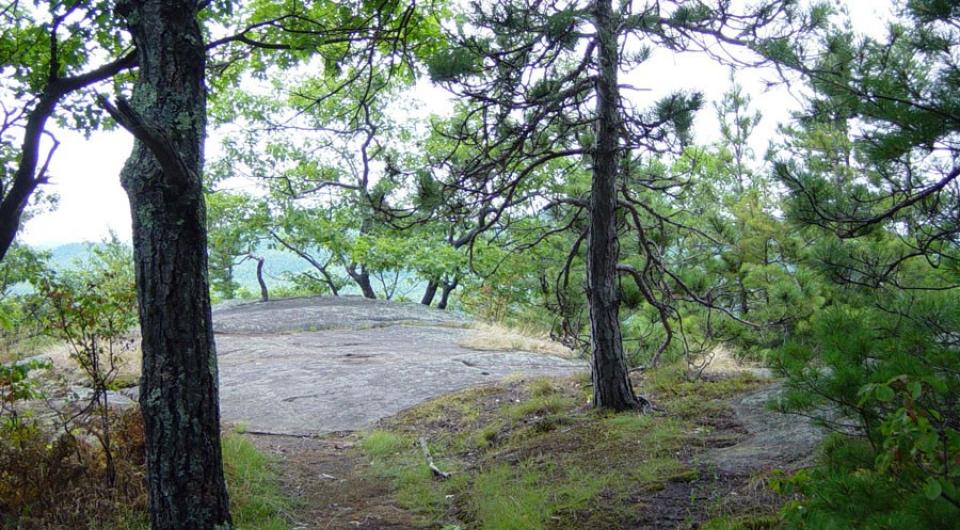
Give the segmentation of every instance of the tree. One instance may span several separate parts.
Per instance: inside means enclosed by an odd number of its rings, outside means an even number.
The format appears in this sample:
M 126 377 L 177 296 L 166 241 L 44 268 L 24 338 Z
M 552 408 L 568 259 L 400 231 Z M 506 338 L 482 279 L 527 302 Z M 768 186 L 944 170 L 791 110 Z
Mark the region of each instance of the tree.
M 619 410 L 637 408 L 640 404 L 636 397 L 628 376 L 619 321 L 619 296 L 617 282 L 617 265 L 620 257 L 616 214 L 618 198 L 617 181 L 621 166 L 621 123 L 619 85 L 619 45 L 617 31 L 619 24 L 613 14 L 611 0 L 598 0 L 593 7 L 593 18 L 596 35 L 596 144 L 592 154 L 593 171 L 590 198 L 590 218 L 587 255 L 587 290 L 591 323 L 593 398 L 594 406 Z
M 960 502 L 960 483 L 955 466 L 960 453 L 960 376 L 957 352 L 960 308 L 955 291 L 960 287 L 960 196 L 957 134 L 960 123 L 956 93 L 959 72 L 954 55 L 960 36 L 956 23 L 960 10 L 956 3 L 922 0 L 899 3 L 897 19 L 884 38 L 859 37 L 843 25 L 830 26 L 815 43 L 816 59 L 797 65 L 808 81 L 813 95 L 778 147 L 774 173 L 789 189 L 786 211 L 790 219 L 810 234 L 811 243 L 803 254 L 805 265 L 824 278 L 828 306 L 812 316 L 805 332 L 791 337 L 775 360 L 787 379 L 786 410 L 817 414 L 816 406 L 827 401 L 840 413 L 820 419 L 829 426 L 845 420 L 862 431 L 863 441 L 843 439 L 834 446 L 859 460 L 854 479 L 849 458 L 831 458 L 799 485 L 803 493 L 818 492 L 810 499 L 830 499 L 835 493 L 854 491 L 859 495 L 842 504 L 816 501 L 789 515 L 803 526 L 826 520 L 839 527 L 869 521 L 878 526 L 945 528 L 955 526 Z
M 259 245 L 267 236 L 269 216 L 263 203 L 258 203 L 251 196 L 220 191 L 206 194 L 210 272 L 212 288 L 226 299 L 233 299 L 239 286 L 234 278 L 234 267 L 247 260 L 254 260 L 257 264 L 257 279 L 261 289 L 261 301 L 268 301 L 269 295 L 263 274 L 264 258 L 255 254 Z
M 417 3 L 392 0 L 383 2 L 359 2 L 348 9 L 339 2 L 315 2 L 283 23 L 264 26 L 256 40 L 271 43 L 272 56 L 264 60 L 265 50 L 243 60 L 255 77 L 263 77 L 271 66 L 283 70 L 286 82 L 262 85 L 253 90 L 234 86 L 230 98 L 216 102 L 214 116 L 241 126 L 242 133 L 228 140 L 223 174 L 254 177 L 269 193 L 270 210 L 276 215 L 277 225 L 270 235 L 278 245 L 296 253 L 312 265 L 309 281 L 337 295 L 341 281 L 330 269 L 340 267 L 367 299 L 395 293 L 401 259 L 387 259 L 400 242 L 387 240 L 396 235 L 386 218 L 393 216 L 391 201 L 393 156 L 404 151 L 386 147 L 390 140 L 403 133 L 383 110 L 389 106 L 399 107 L 400 88 L 412 85 L 419 56 L 435 48 L 441 40 L 434 10 L 442 9 L 442 2 Z
M 619 75 L 643 63 L 653 45 L 677 51 L 702 51 L 722 60 L 712 44 L 760 49 L 788 40 L 792 33 L 801 31 L 811 22 L 793 19 L 794 5 L 786 2 L 763 2 L 737 14 L 726 1 L 712 7 L 698 1 L 645 2 L 531 2 L 506 0 L 475 6 L 469 23 L 480 31 L 451 30 L 458 46 L 438 55 L 431 64 L 431 75 L 468 101 L 462 122 L 446 132 L 462 148 L 472 149 L 477 155 L 446 183 L 449 187 L 472 192 L 477 208 L 505 211 L 536 198 L 562 218 L 575 219 L 585 210 L 591 220 L 574 241 L 568 267 L 587 241 L 587 296 L 590 302 L 595 406 L 620 410 L 636 407 L 641 401 L 634 396 L 627 377 L 618 312 L 618 274 L 632 279 L 647 304 L 656 309 L 667 334 L 661 352 L 673 337 L 669 321 L 675 314 L 674 293 L 678 291 L 699 302 L 710 304 L 669 270 L 661 245 L 650 234 L 658 228 L 680 229 L 662 207 L 683 208 L 668 198 L 679 182 L 643 173 L 650 160 L 676 152 L 689 141 L 692 118 L 701 105 L 700 94 L 679 92 L 653 103 L 646 112 L 634 108 L 619 95 Z M 589 165 L 591 187 L 589 196 L 544 193 L 529 181 L 544 178 L 548 164 L 567 165 L 566 174 Z M 620 262 L 619 240 L 621 230 L 636 240 L 642 259 L 640 268 Z M 618 53 L 624 46 L 636 52 Z
M 821 226 L 846 239 L 868 234 L 877 228 L 900 222 L 920 239 L 920 254 L 937 254 L 956 245 L 959 228 L 955 212 L 960 199 L 958 149 L 950 137 L 960 128 L 960 109 L 954 96 L 959 72 L 951 53 L 960 40 L 960 30 L 954 27 L 959 7 L 934 0 L 920 0 L 900 6 L 902 21 L 892 26 L 886 40 L 856 37 L 849 29 L 834 28 L 822 36 L 822 52 L 813 63 L 796 65 L 808 78 L 815 94 L 798 123 L 804 131 L 782 146 L 775 172 L 791 191 L 795 216 L 806 223 Z M 809 161 L 801 156 L 810 148 L 820 154 Z
M 143 357 L 140 398 L 145 424 L 151 526 L 156 530 L 229 528 L 231 523 L 221 457 L 217 362 L 212 327 L 207 271 L 207 240 L 202 183 L 203 145 L 206 124 L 205 47 L 197 16 L 203 4 L 193 0 L 126 0 L 116 5 L 136 46 L 140 68 L 130 104 L 122 97 L 114 104 L 101 100 L 115 120 L 132 133 L 137 141 L 120 177 L 129 197 L 133 220 L 133 239 Z

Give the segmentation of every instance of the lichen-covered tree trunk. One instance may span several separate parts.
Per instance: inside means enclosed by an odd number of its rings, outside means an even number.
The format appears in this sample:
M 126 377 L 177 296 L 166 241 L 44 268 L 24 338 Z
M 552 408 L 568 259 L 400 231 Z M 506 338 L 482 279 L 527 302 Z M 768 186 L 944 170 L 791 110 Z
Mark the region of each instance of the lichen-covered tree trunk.
M 420 304 L 427 306 L 431 305 L 436 294 L 439 286 L 438 282 L 433 280 L 429 280 L 427 285 L 423 296 L 420 302 Z
M 257 262 L 256 271 L 256 275 L 261 294 L 261 301 L 265 302 L 269 301 L 269 292 L 264 277 L 264 270 L 265 258 L 256 256 L 252 258 Z
M 361 265 L 359 266 L 355 263 L 351 263 L 346 269 L 349 275 L 354 281 L 360 289 L 363 296 L 368 299 L 377 299 L 377 296 L 371 282 L 369 273 L 365 266 Z
M 231 527 L 221 456 L 217 361 L 212 330 L 207 271 L 205 211 L 201 183 L 206 105 L 204 80 L 205 48 L 196 16 L 199 9 L 197 0 L 120 0 L 115 10 L 124 17 L 138 51 L 140 68 L 131 103 L 123 111 L 121 123 L 138 138 L 120 177 L 130 199 L 133 222 L 133 237 L 143 355 L 140 402 L 145 423 L 151 525 L 154 530 L 206 530 Z
M 444 282 L 442 289 L 441 298 L 437 306 L 438 309 L 446 309 L 448 305 L 450 296 L 452 292 L 456 289 L 459 284 L 459 279 L 455 279 L 451 282 Z
M 596 149 L 594 154 L 591 199 L 591 220 L 588 246 L 587 269 L 588 297 L 591 326 L 592 356 L 592 376 L 595 407 L 622 410 L 637 408 L 639 404 L 629 379 L 624 355 L 619 319 L 619 305 L 616 267 L 619 253 L 616 221 L 617 193 L 616 185 L 619 168 L 621 123 L 619 111 L 618 74 L 618 47 L 615 21 L 612 13 L 611 0 L 597 0 L 593 6 L 597 35 L 598 77 L 596 83 L 597 112 L 596 123 Z

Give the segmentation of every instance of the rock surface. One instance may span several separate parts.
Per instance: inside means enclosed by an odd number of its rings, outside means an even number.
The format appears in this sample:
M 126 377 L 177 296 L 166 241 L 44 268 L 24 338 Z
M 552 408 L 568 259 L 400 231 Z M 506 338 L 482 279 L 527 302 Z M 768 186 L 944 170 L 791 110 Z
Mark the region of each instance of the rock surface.
M 365 329 L 403 324 L 454 327 L 466 327 L 470 320 L 461 313 L 434 309 L 419 304 L 367 299 L 355 296 L 334 297 L 302 297 L 266 302 L 241 303 L 214 309 L 214 333 L 231 335 L 242 334 L 262 334 L 323 331 L 333 329 Z
M 238 305 L 215 310 L 214 318 L 220 370 L 221 411 L 223 420 L 243 425 L 250 432 L 295 435 L 311 435 L 369 427 L 378 420 L 433 397 L 517 373 L 528 375 L 568 375 L 587 368 L 587 363 L 536 353 L 476 351 L 461 346 L 468 322 L 462 315 L 411 304 L 371 301 L 356 297 L 320 298 L 315 297 Z
M 703 463 L 726 475 L 747 475 L 772 469 L 795 470 L 812 464 L 816 446 L 822 439 L 825 433 L 808 418 L 773 411 L 767 406 L 770 402 L 776 400 L 782 391 L 782 384 L 777 383 L 736 399 L 732 404 L 736 419 L 748 433 L 745 439 L 733 446 L 710 450 L 704 455 Z

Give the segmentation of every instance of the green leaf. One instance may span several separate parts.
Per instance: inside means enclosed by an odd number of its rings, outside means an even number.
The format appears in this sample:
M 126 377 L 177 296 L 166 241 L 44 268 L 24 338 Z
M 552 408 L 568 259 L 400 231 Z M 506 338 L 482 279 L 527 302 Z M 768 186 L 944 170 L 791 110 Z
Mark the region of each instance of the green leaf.
M 920 450 L 926 453 L 934 452 L 939 444 L 939 437 L 933 432 L 927 432 L 920 436 L 916 443 L 916 447 Z
M 874 395 L 876 399 L 882 402 L 889 402 L 893 400 L 895 396 L 895 392 L 891 387 L 884 385 L 877 385 L 874 391 Z
M 924 486 L 924 495 L 930 500 L 934 500 L 941 496 L 942 491 L 942 487 L 940 482 L 930 476 L 927 480 Z
M 912 399 L 918 399 L 921 397 L 923 388 L 921 383 L 918 381 L 913 381 L 907 384 L 907 388 L 911 395 Z

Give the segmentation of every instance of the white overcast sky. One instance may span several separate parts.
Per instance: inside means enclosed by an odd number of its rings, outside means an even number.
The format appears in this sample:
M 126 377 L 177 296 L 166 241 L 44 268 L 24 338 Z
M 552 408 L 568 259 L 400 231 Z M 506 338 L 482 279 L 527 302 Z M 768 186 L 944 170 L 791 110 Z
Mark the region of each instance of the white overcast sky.
M 131 223 L 127 198 L 119 183 L 119 173 L 132 147 L 132 138 L 123 130 L 96 133 L 88 140 L 78 133 L 57 132 L 61 145 L 51 165 L 51 182 L 45 189 L 60 196 L 59 206 L 55 210 L 38 214 L 26 223 L 20 239 L 29 244 L 46 247 L 72 242 L 101 240 L 112 230 L 125 240 L 130 241 Z M 642 92 L 644 98 L 659 96 L 677 89 L 699 90 L 704 93 L 707 103 L 697 121 L 696 138 L 698 143 L 714 142 L 719 137 L 712 104 L 729 88 L 729 70 L 700 55 L 692 54 L 675 55 L 662 52 L 647 62 L 630 82 L 638 87 L 654 89 L 656 92 Z M 785 86 L 765 91 L 763 80 L 772 77 L 772 73 L 759 71 L 738 72 L 737 80 L 752 97 L 754 106 L 763 113 L 763 119 L 755 134 L 755 148 L 761 156 L 769 139 L 773 138 L 778 124 L 787 120 L 791 111 L 798 107 L 798 103 Z M 884 33 L 884 21 L 889 18 L 890 0 L 839 0 L 837 4 L 846 4 L 856 29 L 878 37 Z M 207 147 L 208 158 L 216 154 L 215 138 L 211 138 Z M 648 84 L 643 83 L 644 76 L 651 76 Z M 424 111 L 431 112 L 427 104 Z

